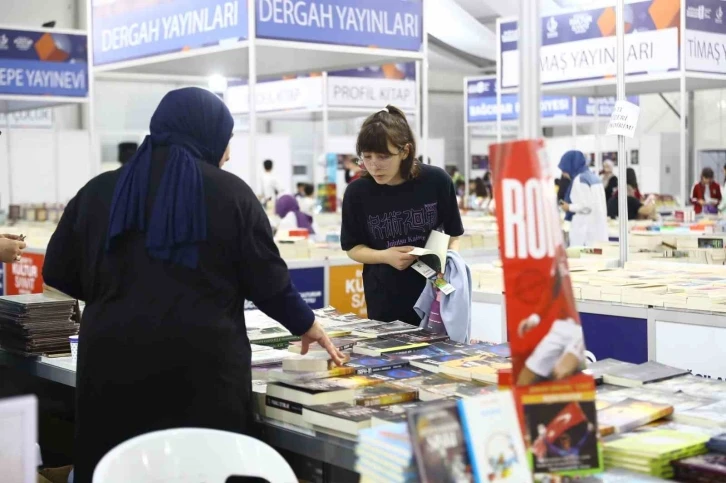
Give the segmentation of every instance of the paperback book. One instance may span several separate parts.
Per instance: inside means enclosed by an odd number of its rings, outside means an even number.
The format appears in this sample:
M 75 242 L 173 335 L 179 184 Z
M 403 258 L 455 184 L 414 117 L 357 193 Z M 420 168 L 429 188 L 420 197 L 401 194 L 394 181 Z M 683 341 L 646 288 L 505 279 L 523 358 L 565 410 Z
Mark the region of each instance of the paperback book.
M 625 433 L 644 425 L 666 417 L 673 413 L 673 407 L 669 405 L 649 402 L 630 398 L 598 411 L 597 416 L 598 416 L 600 435 L 605 436 L 615 433 Z
M 679 369 L 653 361 L 651 361 L 632 367 L 625 367 L 603 374 L 604 383 L 627 387 L 636 387 L 682 376 L 689 374 L 689 371 Z

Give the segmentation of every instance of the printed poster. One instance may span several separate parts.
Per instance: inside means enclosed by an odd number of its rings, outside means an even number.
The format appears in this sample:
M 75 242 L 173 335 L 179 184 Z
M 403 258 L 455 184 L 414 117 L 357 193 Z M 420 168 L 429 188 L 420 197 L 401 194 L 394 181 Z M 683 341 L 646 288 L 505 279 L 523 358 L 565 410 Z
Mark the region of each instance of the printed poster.
M 554 180 L 541 139 L 512 142 L 490 146 L 490 153 L 495 181 L 495 193 L 501 257 L 503 266 L 507 314 L 507 327 L 513 362 L 513 380 L 516 385 L 530 385 L 538 382 L 563 379 L 580 371 L 583 367 L 585 356 L 584 336 L 578 312 L 575 305 L 561 228 L 555 191 L 551 189 Z
M 362 274 L 363 266 L 359 264 L 350 265 L 332 266 L 329 269 L 329 283 L 330 291 L 329 304 L 337 309 L 338 313 L 353 313 L 364 318 L 367 317 L 367 308 L 365 298 Z
M 38 293 L 43 293 L 43 285 L 42 270 L 45 258 L 44 254 L 32 253 L 23 253 L 20 261 L 10 264 L 5 264 L 6 283 L 5 292 L 6 295 L 20 295 Z

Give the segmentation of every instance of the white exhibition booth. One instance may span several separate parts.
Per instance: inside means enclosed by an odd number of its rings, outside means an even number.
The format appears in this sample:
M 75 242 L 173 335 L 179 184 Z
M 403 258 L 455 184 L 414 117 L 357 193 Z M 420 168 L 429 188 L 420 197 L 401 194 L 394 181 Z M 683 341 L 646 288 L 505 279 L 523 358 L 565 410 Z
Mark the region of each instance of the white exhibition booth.
M 99 170 L 92 151 L 90 131 L 53 129 L 53 108 L 66 105 L 82 105 L 88 103 L 92 80 L 89 75 L 87 56 L 90 46 L 85 32 L 73 30 L 45 29 L 28 29 L 20 27 L 2 27 L 0 33 L 0 73 L 0 174 L 0 210 L 7 213 L 9 204 L 53 205 L 67 202 Z
M 293 106 L 270 96 L 277 83 L 258 81 L 311 72 L 328 72 L 370 65 L 417 63 L 415 112 L 422 112 L 417 121 L 422 140 L 421 152 L 427 152 L 428 115 L 427 110 L 427 66 L 423 65 L 427 49 L 423 0 L 386 0 L 300 1 L 293 12 L 286 12 L 277 1 L 256 1 L 194 0 L 180 4 L 132 6 L 129 11 L 115 11 L 112 5 L 94 5 L 91 11 L 94 43 L 93 71 L 97 78 L 141 82 L 197 81 L 212 76 L 245 82 L 245 86 L 231 87 L 233 111 L 247 113 L 249 133 L 240 132 L 233 137 L 232 159 L 224 167 L 241 176 L 254 188 L 264 159 L 275 159 L 277 176 L 289 176 L 292 165 L 289 143 L 283 135 L 258 133 L 262 112 L 310 109 L 313 105 Z M 214 20 L 214 28 L 191 29 L 187 32 L 171 28 L 175 20 L 191 14 Z M 310 94 L 306 102 L 323 99 L 328 83 L 319 84 L 320 77 L 295 79 L 298 88 Z M 130 25 L 137 25 L 147 34 L 130 40 L 126 34 Z M 371 114 L 365 105 L 348 106 L 344 109 L 359 108 L 359 115 Z M 319 116 L 336 112 L 338 106 L 329 105 Z M 292 186 L 292 178 L 281 181 Z

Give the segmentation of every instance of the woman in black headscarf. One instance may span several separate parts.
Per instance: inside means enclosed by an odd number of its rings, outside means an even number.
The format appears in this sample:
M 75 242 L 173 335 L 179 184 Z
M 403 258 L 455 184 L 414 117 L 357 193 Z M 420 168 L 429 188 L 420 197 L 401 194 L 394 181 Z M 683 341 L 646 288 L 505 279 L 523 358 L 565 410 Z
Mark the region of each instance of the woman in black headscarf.
M 43 274 L 46 284 L 86 303 L 79 338 L 76 429 L 76 483 L 90 483 L 95 467 L 104 454 L 123 441 L 147 432 L 176 427 L 203 427 L 246 433 L 251 419 L 250 347 L 245 328 L 244 301 L 249 300 L 303 339 L 304 351 L 311 342 L 320 342 L 338 363 L 340 356 L 290 282 L 288 271 L 273 241 L 269 222 L 254 193 L 241 179 L 219 168 L 228 160 L 233 120 L 224 103 L 213 93 L 199 88 L 184 88 L 167 93 L 151 119 L 150 133 L 133 158 L 122 169 L 93 178 L 68 205 L 47 249 Z

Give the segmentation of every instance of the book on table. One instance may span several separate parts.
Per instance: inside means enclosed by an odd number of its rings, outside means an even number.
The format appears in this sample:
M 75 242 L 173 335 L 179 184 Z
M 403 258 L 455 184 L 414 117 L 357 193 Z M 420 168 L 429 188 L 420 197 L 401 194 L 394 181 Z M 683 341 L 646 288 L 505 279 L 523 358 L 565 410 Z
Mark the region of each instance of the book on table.
M 657 382 L 689 374 L 689 371 L 679 369 L 653 361 L 645 362 L 634 367 L 625 367 L 603 374 L 603 381 L 608 384 L 616 385 L 626 387 L 634 387 Z

